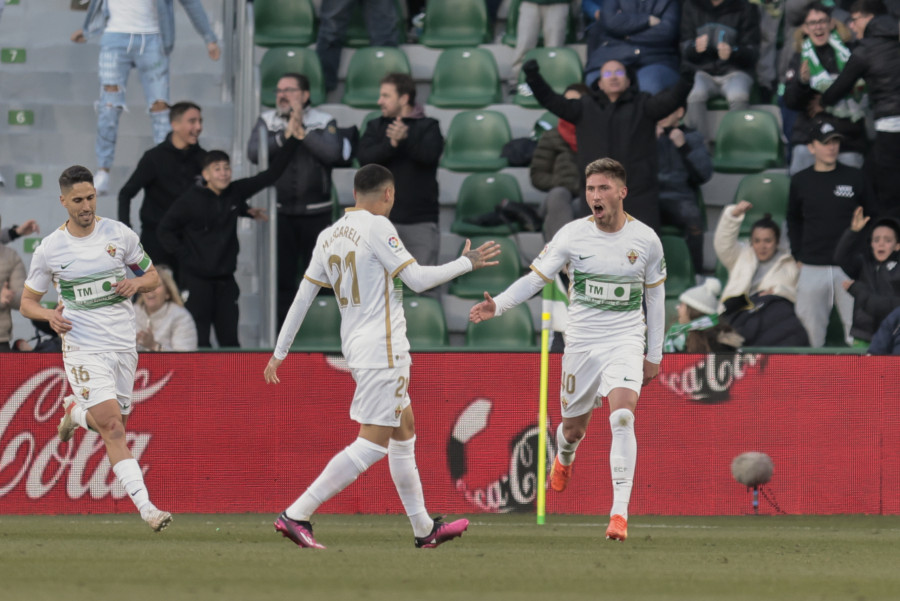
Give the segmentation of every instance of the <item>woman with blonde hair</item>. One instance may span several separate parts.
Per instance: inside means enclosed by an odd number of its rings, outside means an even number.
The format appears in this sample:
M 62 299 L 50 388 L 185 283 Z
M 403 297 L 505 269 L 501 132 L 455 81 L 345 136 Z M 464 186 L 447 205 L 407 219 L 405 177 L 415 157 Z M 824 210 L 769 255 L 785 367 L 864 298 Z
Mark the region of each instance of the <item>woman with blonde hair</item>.
M 157 270 L 159 275 L 160 283 L 158 287 L 149 292 L 141 294 L 135 304 L 137 331 L 137 351 L 196 351 L 198 347 L 197 329 L 194 320 L 184 305 L 171 271 L 168 267 L 158 265 Z

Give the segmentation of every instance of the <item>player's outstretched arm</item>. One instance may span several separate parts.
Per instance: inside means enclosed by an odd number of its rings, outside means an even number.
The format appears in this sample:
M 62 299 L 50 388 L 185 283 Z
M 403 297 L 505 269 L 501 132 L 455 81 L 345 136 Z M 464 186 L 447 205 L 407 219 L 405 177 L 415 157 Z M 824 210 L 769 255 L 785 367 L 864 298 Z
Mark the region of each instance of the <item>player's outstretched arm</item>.
M 489 293 L 485 291 L 484 296 L 485 300 L 471 308 L 469 318 L 472 323 L 478 323 L 485 321 L 494 317 L 496 312 L 496 303 Z
M 471 240 L 467 239 L 463 251 L 462 255 L 468 258 L 472 263 L 473 267 L 473 271 L 485 267 L 499 264 L 499 261 L 490 261 L 501 253 L 500 245 L 494 241 L 488 241 L 471 251 Z

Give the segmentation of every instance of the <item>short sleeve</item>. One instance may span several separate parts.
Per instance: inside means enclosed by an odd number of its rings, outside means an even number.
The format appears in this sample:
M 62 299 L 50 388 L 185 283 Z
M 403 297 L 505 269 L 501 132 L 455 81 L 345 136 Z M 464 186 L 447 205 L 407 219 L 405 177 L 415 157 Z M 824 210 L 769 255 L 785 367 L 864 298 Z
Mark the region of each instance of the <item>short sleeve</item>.
M 328 278 L 327 263 L 324 256 L 322 238 L 324 232 L 320 234 L 316 244 L 309 264 L 303 277 L 316 285 L 325 288 L 332 288 Z
M 565 242 L 568 238 L 569 234 L 565 233 L 568 228 L 564 228 L 559 231 L 534 260 L 531 265 L 531 269 L 548 282 L 552 281 L 556 275 L 569 261 L 569 250 Z
M 654 235 L 649 245 L 647 265 L 646 265 L 644 282 L 647 287 L 654 287 L 663 283 L 667 279 L 666 263 L 661 242 L 658 237 Z
M 370 237 L 368 241 L 373 251 L 392 278 L 397 276 L 403 268 L 416 261 L 403 244 L 393 224 L 386 218 L 378 218 L 373 225 Z
M 32 291 L 39 294 L 44 294 L 48 292 L 52 282 L 52 273 L 46 260 L 45 249 L 43 245 L 39 245 L 36 249 L 33 255 L 28 276 L 25 282 L 25 286 Z
M 125 242 L 124 256 L 126 265 L 138 276 L 143 275 L 152 264 L 152 261 L 143 249 L 138 236 L 135 232 L 123 224 L 121 227 L 123 231 L 123 238 Z

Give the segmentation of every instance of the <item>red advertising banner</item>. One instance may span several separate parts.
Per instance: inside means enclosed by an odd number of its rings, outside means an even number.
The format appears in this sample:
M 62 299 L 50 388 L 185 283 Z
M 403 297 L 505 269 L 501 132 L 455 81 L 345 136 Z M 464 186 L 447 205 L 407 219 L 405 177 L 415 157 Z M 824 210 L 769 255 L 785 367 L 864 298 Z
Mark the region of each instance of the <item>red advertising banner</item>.
M 732 458 L 746 451 L 766 452 L 774 461 L 774 477 L 761 491 L 760 513 L 851 513 L 900 514 L 900 359 L 890 357 L 738 355 L 666 355 L 659 379 L 643 390 L 635 418 L 639 452 L 631 514 L 689 515 L 731 515 L 751 512 L 751 494 L 731 477 Z M 145 354 L 140 357 L 128 438 L 155 503 L 172 512 L 278 512 L 300 495 L 335 453 L 354 440 L 358 428 L 347 416 L 354 383 L 341 357 L 298 353 L 290 355 L 280 370 L 281 385 L 265 385 L 262 375 L 267 353 L 213 353 L 209 354 Z M 536 487 L 539 357 L 535 354 L 447 354 L 415 354 L 410 387 L 417 427 L 416 451 L 429 511 L 453 513 L 533 511 Z M 61 443 L 55 435 L 63 397 L 69 392 L 60 355 L 51 354 L 3 354 L 0 385 L 0 514 L 112 513 L 135 510 L 112 473 L 99 436 L 79 429 L 71 442 Z M 548 513 L 607 514 L 612 498 L 608 458 L 610 431 L 605 407 L 596 411 L 587 436 L 578 450 L 573 479 L 563 495 L 547 491 Z M 390 478 L 387 461 L 382 461 L 320 510 L 327 513 L 402 513 Z M 551 357 L 547 458 L 552 460 L 559 415 L 559 354 Z

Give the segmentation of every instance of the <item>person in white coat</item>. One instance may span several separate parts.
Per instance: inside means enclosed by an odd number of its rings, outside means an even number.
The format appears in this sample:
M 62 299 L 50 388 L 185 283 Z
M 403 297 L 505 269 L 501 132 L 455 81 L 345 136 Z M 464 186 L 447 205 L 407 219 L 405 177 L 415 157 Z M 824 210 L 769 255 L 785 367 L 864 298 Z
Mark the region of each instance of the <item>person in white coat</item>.
M 161 266 L 157 269 L 160 279 L 160 284 L 154 290 L 141 294 L 135 303 L 137 329 L 136 339 L 138 352 L 159 351 L 179 351 L 183 352 L 196 351 L 198 347 L 198 338 L 196 325 L 190 313 L 185 307 L 171 271 L 166 267 Z

